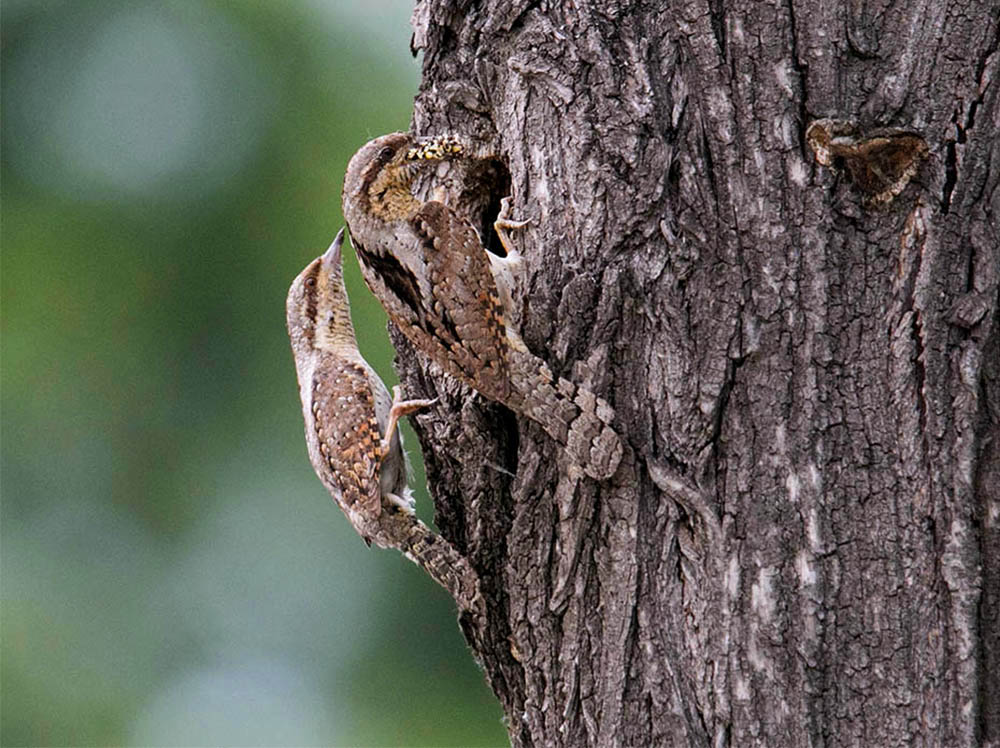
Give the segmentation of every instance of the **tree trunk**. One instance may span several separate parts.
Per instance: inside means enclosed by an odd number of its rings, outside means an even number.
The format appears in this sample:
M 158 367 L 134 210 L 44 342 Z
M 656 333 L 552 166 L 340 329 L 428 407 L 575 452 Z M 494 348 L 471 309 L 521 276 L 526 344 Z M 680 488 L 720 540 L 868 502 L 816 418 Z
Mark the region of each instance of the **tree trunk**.
M 500 160 L 483 224 L 504 194 L 513 195 L 513 216 L 532 223 L 512 236 L 526 263 L 510 316 L 529 347 L 559 374 L 587 385 L 614 405 L 627 453 L 613 480 L 571 479 L 557 447 L 537 426 L 447 380 L 395 334 L 409 395 L 438 391 L 445 405 L 418 425 L 439 525 L 482 574 L 488 618 L 462 621 L 466 635 L 506 713 L 514 746 L 976 745 L 1000 741 L 1000 336 L 998 332 L 1000 121 L 998 3 L 752 3 L 723 0 L 537 2 L 426 0 L 416 7 L 414 47 L 424 53 L 424 75 L 412 123 L 418 135 L 448 132 L 491 144 Z M 923 135 L 931 151 L 912 183 L 889 205 L 874 208 L 845 176 L 817 164 L 803 136 L 809 122 L 821 117 L 849 120 L 864 128 L 897 126 Z

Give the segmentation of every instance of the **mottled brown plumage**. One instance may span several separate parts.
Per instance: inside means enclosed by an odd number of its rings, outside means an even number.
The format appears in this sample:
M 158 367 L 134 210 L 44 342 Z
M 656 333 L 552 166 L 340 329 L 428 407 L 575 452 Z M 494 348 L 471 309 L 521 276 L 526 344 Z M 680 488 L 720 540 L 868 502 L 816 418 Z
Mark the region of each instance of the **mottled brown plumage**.
M 287 324 L 296 366 L 309 456 L 317 475 L 365 542 L 399 549 L 449 589 L 463 607 L 479 606 L 478 577 L 458 551 L 413 516 L 413 498 L 407 483 L 408 465 L 396 425 L 398 418 L 432 405 L 434 400 L 402 400 L 398 386 L 391 397 L 386 387 L 358 350 L 342 275 L 341 252 L 343 230 L 325 254 L 310 263 L 292 283 L 286 303 Z
M 408 135 L 394 133 L 367 144 L 351 161 L 345 181 L 343 206 L 364 278 L 396 325 L 421 349 L 450 373 L 492 399 L 503 401 L 509 393 L 503 313 L 495 285 L 478 236 L 474 228 L 439 201 L 419 202 L 410 191 L 417 168 L 437 158 L 458 156 L 462 148 L 452 140 L 419 143 Z
M 445 159 L 474 158 L 469 149 L 454 137 L 419 139 L 401 132 L 377 138 L 361 148 L 348 165 L 343 194 L 343 209 L 366 281 L 393 321 L 411 342 L 447 372 L 486 396 L 541 424 L 548 434 L 565 446 L 572 460 L 590 476 L 602 480 L 615 472 L 624 447 L 610 424 L 615 412 L 606 402 L 567 381 L 554 378 L 544 362 L 529 352 L 519 337 L 508 328 L 495 273 L 502 270 L 505 295 L 509 299 L 510 268 L 487 253 L 473 224 L 438 199 L 422 203 L 412 194 L 412 183 L 420 166 Z M 503 221 L 504 228 L 521 226 L 519 222 Z
M 368 539 L 367 525 L 381 516 L 383 499 L 397 508 L 412 513 L 412 496 L 406 484 L 407 461 L 395 425 L 400 416 L 430 405 L 432 401 L 403 401 L 391 398 L 383 382 L 359 353 L 353 329 L 341 265 L 342 231 L 326 253 L 309 264 L 293 282 L 286 306 L 288 327 L 296 364 L 305 421 L 307 442 L 314 468 L 359 532 Z

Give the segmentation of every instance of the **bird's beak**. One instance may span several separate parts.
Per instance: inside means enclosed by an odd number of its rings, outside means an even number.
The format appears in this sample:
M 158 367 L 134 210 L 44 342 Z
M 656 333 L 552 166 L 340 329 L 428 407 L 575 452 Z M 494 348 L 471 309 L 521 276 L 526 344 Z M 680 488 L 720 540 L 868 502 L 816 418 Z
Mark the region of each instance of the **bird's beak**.
M 328 265 L 339 266 L 341 261 L 341 250 L 344 237 L 345 229 L 342 227 L 336 236 L 334 240 L 322 258 L 323 264 Z

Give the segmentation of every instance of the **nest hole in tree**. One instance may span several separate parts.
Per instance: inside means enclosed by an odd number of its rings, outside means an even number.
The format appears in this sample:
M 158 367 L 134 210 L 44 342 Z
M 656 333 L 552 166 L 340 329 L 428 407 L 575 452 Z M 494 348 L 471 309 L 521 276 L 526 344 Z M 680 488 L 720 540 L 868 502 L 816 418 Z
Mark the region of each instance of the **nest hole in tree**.
M 468 207 L 468 216 L 479 231 L 485 247 L 488 251 L 500 257 L 505 257 L 506 253 L 494 229 L 494 223 L 500 213 L 502 199 L 510 195 L 512 183 L 509 170 L 501 158 L 488 158 L 477 162 L 470 168 L 460 200 L 463 205 Z

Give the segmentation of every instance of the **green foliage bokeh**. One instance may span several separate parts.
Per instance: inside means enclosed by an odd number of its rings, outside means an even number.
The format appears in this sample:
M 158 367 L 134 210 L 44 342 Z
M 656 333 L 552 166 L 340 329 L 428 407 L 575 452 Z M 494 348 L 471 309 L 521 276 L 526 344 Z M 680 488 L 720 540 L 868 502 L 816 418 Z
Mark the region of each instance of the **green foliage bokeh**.
M 2 471 L 0 742 L 7 745 L 505 745 L 499 710 L 459 635 L 449 597 L 397 553 L 367 549 L 326 494 L 308 465 L 292 361 L 284 328 L 284 297 L 292 277 L 327 245 L 342 224 L 339 201 L 343 171 L 352 152 L 375 134 L 406 128 L 420 68 L 408 53 L 410 3 L 284 2 L 73 2 L 8 0 L 2 7 L 2 222 L 0 228 Z M 382 312 L 361 281 L 351 254 L 347 276 L 362 350 L 390 384 L 395 381 Z M 426 491 L 417 492 L 421 514 L 430 515 Z

